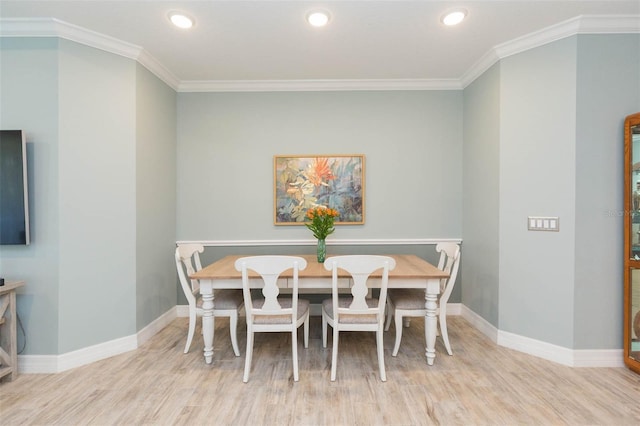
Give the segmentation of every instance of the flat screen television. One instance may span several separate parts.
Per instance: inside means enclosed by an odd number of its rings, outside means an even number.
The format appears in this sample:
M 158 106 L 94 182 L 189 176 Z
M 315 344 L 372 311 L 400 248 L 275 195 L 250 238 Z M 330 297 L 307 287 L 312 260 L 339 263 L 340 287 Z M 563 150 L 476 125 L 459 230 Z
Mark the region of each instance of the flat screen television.
M 20 130 L 0 130 L 0 245 L 26 245 L 30 243 L 28 198 L 26 142 L 24 132 Z

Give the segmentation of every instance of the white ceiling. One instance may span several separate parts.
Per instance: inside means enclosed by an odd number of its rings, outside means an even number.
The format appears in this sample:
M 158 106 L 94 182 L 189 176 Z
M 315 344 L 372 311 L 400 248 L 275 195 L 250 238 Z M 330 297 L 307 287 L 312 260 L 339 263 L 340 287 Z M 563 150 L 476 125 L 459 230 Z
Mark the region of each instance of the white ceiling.
M 449 86 L 463 85 L 474 69 L 507 51 L 522 50 L 523 40 L 538 40 L 539 44 L 568 35 L 584 32 L 640 32 L 640 0 L 576 1 L 520 0 L 504 1 L 364 1 L 234 1 L 80 0 L 64 1 L 0 0 L 0 35 L 57 35 L 73 33 L 75 38 L 97 44 L 123 43 L 142 52 L 136 59 L 146 62 L 175 87 L 183 88 L 211 85 L 312 81 L 321 82 L 392 81 L 399 86 L 404 82 Z M 468 10 L 468 18 L 458 27 L 446 27 L 438 21 L 443 12 L 457 5 Z M 305 22 L 305 14 L 316 6 L 330 11 L 332 18 L 328 26 L 314 29 Z M 196 26 L 189 30 L 181 30 L 171 26 L 166 15 L 171 10 L 182 10 L 195 18 Z M 54 34 L 42 30 L 42 23 L 53 23 Z M 597 23 L 598 30 L 590 31 L 586 22 Z

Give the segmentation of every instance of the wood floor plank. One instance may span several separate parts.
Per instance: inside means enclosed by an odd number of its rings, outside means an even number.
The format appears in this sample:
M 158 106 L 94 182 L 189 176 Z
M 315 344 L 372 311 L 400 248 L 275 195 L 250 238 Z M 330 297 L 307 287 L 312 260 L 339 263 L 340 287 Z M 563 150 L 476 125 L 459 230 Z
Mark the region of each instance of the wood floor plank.
M 248 383 L 242 383 L 244 356 L 234 357 L 229 340 L 227 319 L 216 319 L 214 364 L 204 364 L 199 327 L 189 354 L 182 353 L 186 336 L 187 318 L 177 319 L 137 350 L 58 374 L 21 374 L 13 381 L 0 384 L 0 425 L 366 425 L 640 425 L 640 376 L 624 368 L 571 368 L 495 345 L 459 316 L 448 318 L 449 334 L 455 355 L 448 357 L 440 339 L 436 345 L 438 356 L 433 366 L 427 366 L 424 356 L 424 329 L 421 320 L 413 320 L 410 328 L 404 329 L 401 348 L 397 357 L 390 356 L 395 335 L 393 328 L 385 334 L 385 357 L 387 383 L 379 381 L 374 333 L 342 333 L 340 337 L 337 382 L 330 382 L 331 335 L 328 348 L 322 348 L 320 319 L 312 318 L 309 348 L 304 349 L 299 335 L 300 382 L 293 382 L 290 335 L 283 333 L 262 333 L 256 335 L 252 368 Z M 246 339 L 240 326 L 239 343 L 243 353 Z

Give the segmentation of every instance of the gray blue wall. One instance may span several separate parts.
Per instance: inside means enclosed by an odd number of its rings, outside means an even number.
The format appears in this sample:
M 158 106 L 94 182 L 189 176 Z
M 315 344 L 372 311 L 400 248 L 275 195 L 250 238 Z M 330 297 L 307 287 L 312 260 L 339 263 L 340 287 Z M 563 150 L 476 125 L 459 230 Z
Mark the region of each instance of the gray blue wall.
M 0 127 L 27 129 L 32 233 L 32 246 L 0 246 L 0 275 L 28 281 L 17 302 L 27 336 L 26 354 L 60 354 L 136 333 L 180 301 L 172 259 L 175 240 L 310 240 L 305 227 L 273 226 L 273 154 L 364 154 L 366 158 L 366 225 L 340 227 L 330 239 L 368 239 L 463 238 L 463 276 L 452 301 L 461 302 L 499 330 L 572 349 L 621 348 L 621 273 L 622 219 L 602 213 L 622 208 L 622 119 L 640 108 L 640 36 L 578 36 L 563 39 L 501 60 L 463 91 L 299 92 L 263 93 L 176 93 L 134 61 L 68 41 L 52 39 L 3 39 L 0 60 Z M 560 216 L 560 233 L 527 232 L 527 215 Z M 387 249 L 422 252 L 429 259 L 428 248 L 399 246 Z M 210 248 L 206 257 L 215 258 L 230 249 Z M 262 250 L 245 246 L 231 251 Z M 352 248 L 335 246 L 335 253 Z
M 574 317 L 575 330 L 573 346 L 578 349 L 598 347 L 620 348 L 622 344 L 623 269 L 622 265 L 623 257 L 623 125 L 624 117 L 640 110 L 640 36 L 609 35 L 605 36 L 585 35 L 578 37 L 577 49 L 576 156 L 576 197 L 575 284 L 573 297 L 575 302 Z M 598 336 L 598 341 L 594 343 L 593 335 Z
M 170 253 L 175 244 L 175 93 L 133 60 L 65 40 L 47 39 L 10 39 L 2 39 L 0 124 L 3 129 L 22 129 L 26 132 L 29 157 L 30 208 L 32 228 L 32 244 L 28 246 L 0 246 L 0 276 L 24 280 L 28 283 L 18 298 L 18 311 L 26 333 L 25 354 L 61 354 L 132 335 L 176 304 L 175 274 Z
M 425 238 L 461 238 L 461 198 L 462 130 L 461 124 L 462 93 L 458 91 L 437 91 L 399 92 L 382 92 L 183 93 L 178 95 L 178 240 L 222 240 L 311 239 L 311 233 L 303 226 L 274 226 L 273 221 L 273 155 L 365 154 L 365 225 L 342 226 L 328 239 Z
M 463 185 L 463 238 L 461 271 L 464 278 L 462 288 L 462 300 L 467 307 L 497 328 L 499 309 L 499 253 L 500 147 L 500 67 L 497 63 L 464 90 L 464 110 Z
M 176 279 L 173 252 L 175 246 L 176 212 L 176 93 L 145 68 L 138 64 L 136 83 L 136 214 L 136 302 L 137 330 L 141 329 L 176 305 L 177 298 Z
M 501 330 L 569 348 L 573 345 L 573 304 L 575 249 L 575 173 L 576 37 L 570 37 L 501 60 L 500 119 L 500 223 L 499 326 Z M 529 216 L 558 216 L 560 220 L 560 232 L 531 232 L 527 230 L 527 218 Z
M 59 239 L 59 169 L 58 70 L 59 56 L 57 39 L 22 39 L 0 38 L 0 128 L 5 129 L 27 129 L 28 176 L 31 235 L 31 246 L 0 246 L 0 276 L 28 281 L 28 285 L 21 291 L 17 301 L 19 315 L 27 335 L 25 353 L 38 354 L 57 354 L 59 343 L 59 274 L 60 262 Z M 19 339 L 19 346 L 24 345 L 24 339 Z
M 622 347 L 622 277 L 623 141 L 622 128 L 624 117 L 640 109 L 640 35 L 582 35 L 567 38 L 505 58 L 465 89 L 464 182 L 463 246 L 464 250 L 462 303 L 501 331 L 572 349 L 618 349 Z M 531 216 L 559 216 L 561 232 L 532 232 L 527 230 L 527 218 Z
M 136 199 L 135 182 L 136 169 L 135 156 L 135 75 L 136 65 L 134 61 L 62 39 L 59 47 L 58 114 L 59 126 L 58 161 L 59 287 L 59 352 L 64 353 L 135 333 L 135 260 Z

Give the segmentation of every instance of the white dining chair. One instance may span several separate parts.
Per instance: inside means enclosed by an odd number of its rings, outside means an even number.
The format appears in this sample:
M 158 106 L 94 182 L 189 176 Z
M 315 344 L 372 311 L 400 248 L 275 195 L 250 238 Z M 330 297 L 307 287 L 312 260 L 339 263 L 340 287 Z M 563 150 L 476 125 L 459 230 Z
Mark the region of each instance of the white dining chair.
M 376 332 L 377 351 L 380 379 L 386 382 L 383 347 L 383 333 L 385 306 L 389 271 L 395 269 L 395 261 L 392 257 L 371 255 L 332 256 L 324 261 L 325 269 L 332 271 L 332 298 L 322 301 L 322 331 L 323 347 L 327 348 L 327 324 L 333 328 L 333 344 L 331 366 L 331 381 L 336 381 L 339 331 L 371 331 Z M 340 296 L 338 290 L 338 269 L 344 270 L 350 274 L 353 282 L 351 289 L 351 296 Z M 376 299 L 367 297 L 371 282 L 370 275 L 377 270 L 382 270 L 380 281 L 380 296 Z
M 387 296 L 387 315 L 385 327 L 385 331 L 389 329 L 391 318 L 395 317 L 396 338 L 392 356 L 397 356 L 402 336 L 403 317 L 426 317 L 425 298 L 425 291 L 421 289 L 389 289 Z M 438 323 L 443 341 L 448 354 L 453 355 L 449 340 L 446 319 L 447 304 L 456 280 L 460 259 L 460 246 L 456 243 L 446 242 L 437 244 L 436 251 L 440 253 L 438 268 L 448 273 L 450 278 L 441 279 L 440 288 Z
M 199 253 L 204 252 L 204 247 L 199 244 L 181 244 L 176 248 L 175 255 L 175 261 L 180 283 L 183 291 L 188 303 L 189 311 L 189 325 L 186 343 L 184 353 L 188 353 L 192 342 L 195 330 L 197 317 L 201 317 L 203 313 L 202 306 L 202 300 L 199 294 L 199 281 L 195 279 L 190 279 L 189 276 L 202 269 Z M 243 303 L 242 290 L 216 290 L 214 302 L 214 316 L 219 317 L 228 317 L 230 322 L 230 335 L 233 349 L 235 356 L 240 356 L 237 340 L 237 328 L 238 312 Z
M 251 367 L 255 332 L 291 332 L 294 382 L 299 380 L 297 346 L 298 346 L 297 329 L 304 324 L 304 347 L 308 348 L 309 332 L 309 300 L 298 299 L 298 271 L 306 268 L 307 264 L 305 258 L 293 256 L 272 256 L 265 255 L 261 256 L 242 257 L 236 260 L 235 265 L 236 270 L 241 271 L 247 327 L 247 341 L 243 382 L 247 383 Z M 292 296 L 281 296 L 278 284 L 278 280 L 281 274 L 292 268 Z M 261 289 L 262 297 L 253 299 L 251 292 L 252 287 Z

